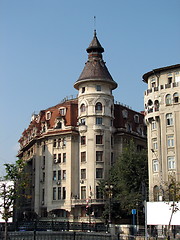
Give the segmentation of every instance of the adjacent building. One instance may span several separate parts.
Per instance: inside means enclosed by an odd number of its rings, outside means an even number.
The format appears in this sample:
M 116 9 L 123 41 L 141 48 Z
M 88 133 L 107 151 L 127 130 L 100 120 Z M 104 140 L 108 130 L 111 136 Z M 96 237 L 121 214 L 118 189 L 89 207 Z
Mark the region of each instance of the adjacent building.
M 31 200 L 24 203 L 17 217 L 22 218 L 22 212 L 25 212 L 27 216 L 34 212 L 41 218 L 50 216 L 71 221 L 85 221 L 88 219 L 86 215 L 86 205 L 91 206 L 92 212 L 91 217 L 98 221 L 102 215 L 105 200 L 99 190 L 99 180 L 107 179 L 110 168 L 122 152 L 122 147 L 133 138 L 138 150 L 146 147 L 146 127 L 144 123 L 144 114 L 132 110 L 128 107 L 114 101 L 113 90 L 117 88 L 117 84 L 113 79 L 106 66 L 102 54 L 105 50 L 101 45 L 96 35 L 96 30 L 92 40 L 87 50 L 88 59 L 82 72 L 74 85 L 78 92 L 77 98 L 65 99 L 60 103 L 45 110 L 40 111 L 39 114 L 34 114 L 28 127 L 23 133 L 19 141 L 20 145 L 19 157 L 27 161 L 28 170 L 31 174 Z
M 180 91 L 180 64 L 155 69 L 143 75 L 143 80 L 148 84 L 148 88 L 145 92 L 144 100 L 145 106 L 145 119 L 147 126 L 148 148 L 149 176 L 149 197 L 151 201 L 158 201 L 163 199 L 163 187 L 164 183 L 168 181 L 169 174 L 175 176 L 176 180 L 180 182 L 180 126 L 179 128 L 180 120 L 180 97 L 179 99 Z

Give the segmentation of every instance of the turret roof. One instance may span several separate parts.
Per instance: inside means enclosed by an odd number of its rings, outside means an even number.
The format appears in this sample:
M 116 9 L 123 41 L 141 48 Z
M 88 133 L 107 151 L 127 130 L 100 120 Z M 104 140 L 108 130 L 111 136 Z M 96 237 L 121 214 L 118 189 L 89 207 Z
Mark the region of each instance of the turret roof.
M 108 83 L 111 85 L 112 89 L 115 89 L 117 86 L 117 84 L 113 79 L 106 66 L 104 60 L 103 62 L 102 53 L 104 52 L 104 48 L 101 45 L 97 37 L 96 32 L 95 30 L 94 32 L 94 36 L 89 46 L 86 50 L 88 53 L 88 61 L 87 61 L 83 70 L 80 76 L 73 86 L 77 89 L 78 89 L 79 85 L 80 84 L 84 82 L 91 81 L 103 82 Z

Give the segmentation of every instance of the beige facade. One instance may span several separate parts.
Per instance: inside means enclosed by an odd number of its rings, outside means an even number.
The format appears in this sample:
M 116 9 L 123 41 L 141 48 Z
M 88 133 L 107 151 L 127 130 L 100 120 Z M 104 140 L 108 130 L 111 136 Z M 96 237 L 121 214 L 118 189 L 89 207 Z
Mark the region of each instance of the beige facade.
M 145 119 L 147 126 L 148 148 L 149 176 L 149 197 L 151 201 L 157 201 L 163 197 L 161 190 L 163 186 L 168 180 L 168 175 L 175 175 L 177 181 L 180 181 L 180 97 L 179 99 L 180 91 L 180 64 L 175 65 L 157 69 L 147 73 L 143 76 L 144 81 L 148 84 L 148 90 L 145 91 L 144 101 L 145 105 Z
M 91 218 L 100 222 L 105 201 L 104 197 L 100 192 L 98 186 L 99 180 L 107 179 L 109 170 L 122 151 L 123 146 L 131 140 L 132 138 L 139 149 L 146 147 L 146 128 L 144 122 L 144 115 L 118 103 L 114 103 L 114 98 L 112 92 L 118 85 L 112 78 L 102 58 L 103 49 L 98 40 L 95 32 L 92 41 L 87 49 L 88 55 L 88 59 L 82 72 L 79 78 L 74 85 L 78 92 L 78 99 L 65 99 L 59 104 L 42 111 L 38 114 L 33 116 L 29 126 L 22 134 L 20 141 L 20 149 L 18 156 L 27 161 L 32 178 L 32 200 L 23 205 L 18 217 L 21 218 L 22 212 L 27 212 L 27 217 L 32 211 L 42 218 L 53 216 L 58 219 L 73 221 L 89 221 L 89 216 L 86 215 L 86 205 L 91 206 L 92 210 Z

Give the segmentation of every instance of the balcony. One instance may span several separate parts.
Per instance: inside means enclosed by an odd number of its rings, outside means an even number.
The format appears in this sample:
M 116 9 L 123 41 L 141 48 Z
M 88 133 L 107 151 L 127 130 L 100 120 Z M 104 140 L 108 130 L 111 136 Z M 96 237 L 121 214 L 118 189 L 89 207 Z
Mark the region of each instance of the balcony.
M 105 127 L 106 126 L 98 124 L 93 126 L 93 130 L 97 132 L 102 131 L 104 131 Z
M 87 200 L 85 199 L 73 199 L 72 198 L 71 203 L 73 206 L 82 205 L 87 205 Z M 100 205 L 105 204 L 105 200 L 103 199 L 90 199 L 89 202 L 89 204 Z
M 172 88 L 180 86 L 179 82 L 175 82 L 173 83 L 162 85 L 148 89 L 145 91 L 144 95 L 148 96 L 150 93 L 156 92 L 161 90 L 166 89 Z
M 83 124 L 80 124 L 79 127 L 79 131 L 80 133 L 88 131 L 87 130 L 87 125 Z

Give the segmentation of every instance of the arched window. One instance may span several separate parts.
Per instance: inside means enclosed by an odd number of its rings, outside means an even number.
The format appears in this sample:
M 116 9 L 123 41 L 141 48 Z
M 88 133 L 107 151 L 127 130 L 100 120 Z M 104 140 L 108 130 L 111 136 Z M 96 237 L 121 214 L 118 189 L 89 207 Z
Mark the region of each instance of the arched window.
M 179 95 L 176 91 L 176 93 L 174 93 L 173 97 L 173 101 L 174 103 L 178 103 L 179 101 Z
M 153 195 L 154 201 L 158 201 L 159 199 L 159 188 L 156 184 L 153 189 Z
M 102 111 L 102 104 L 99 102 L 97 102 L 95 106 L 95 111 Z
M 165 103 L 166 101 L 166 105 L 168 105 L 172 104 L 171 96 L 172 95 L 168 94 L 166 96 Z
M 159 101 L 157 100 L 156 99 L 154 103 L 155 111 L 159 111 Z
M 85 104 L 82 104 L 80 108 L 81 113 L 82 112 L 85 112 Z

